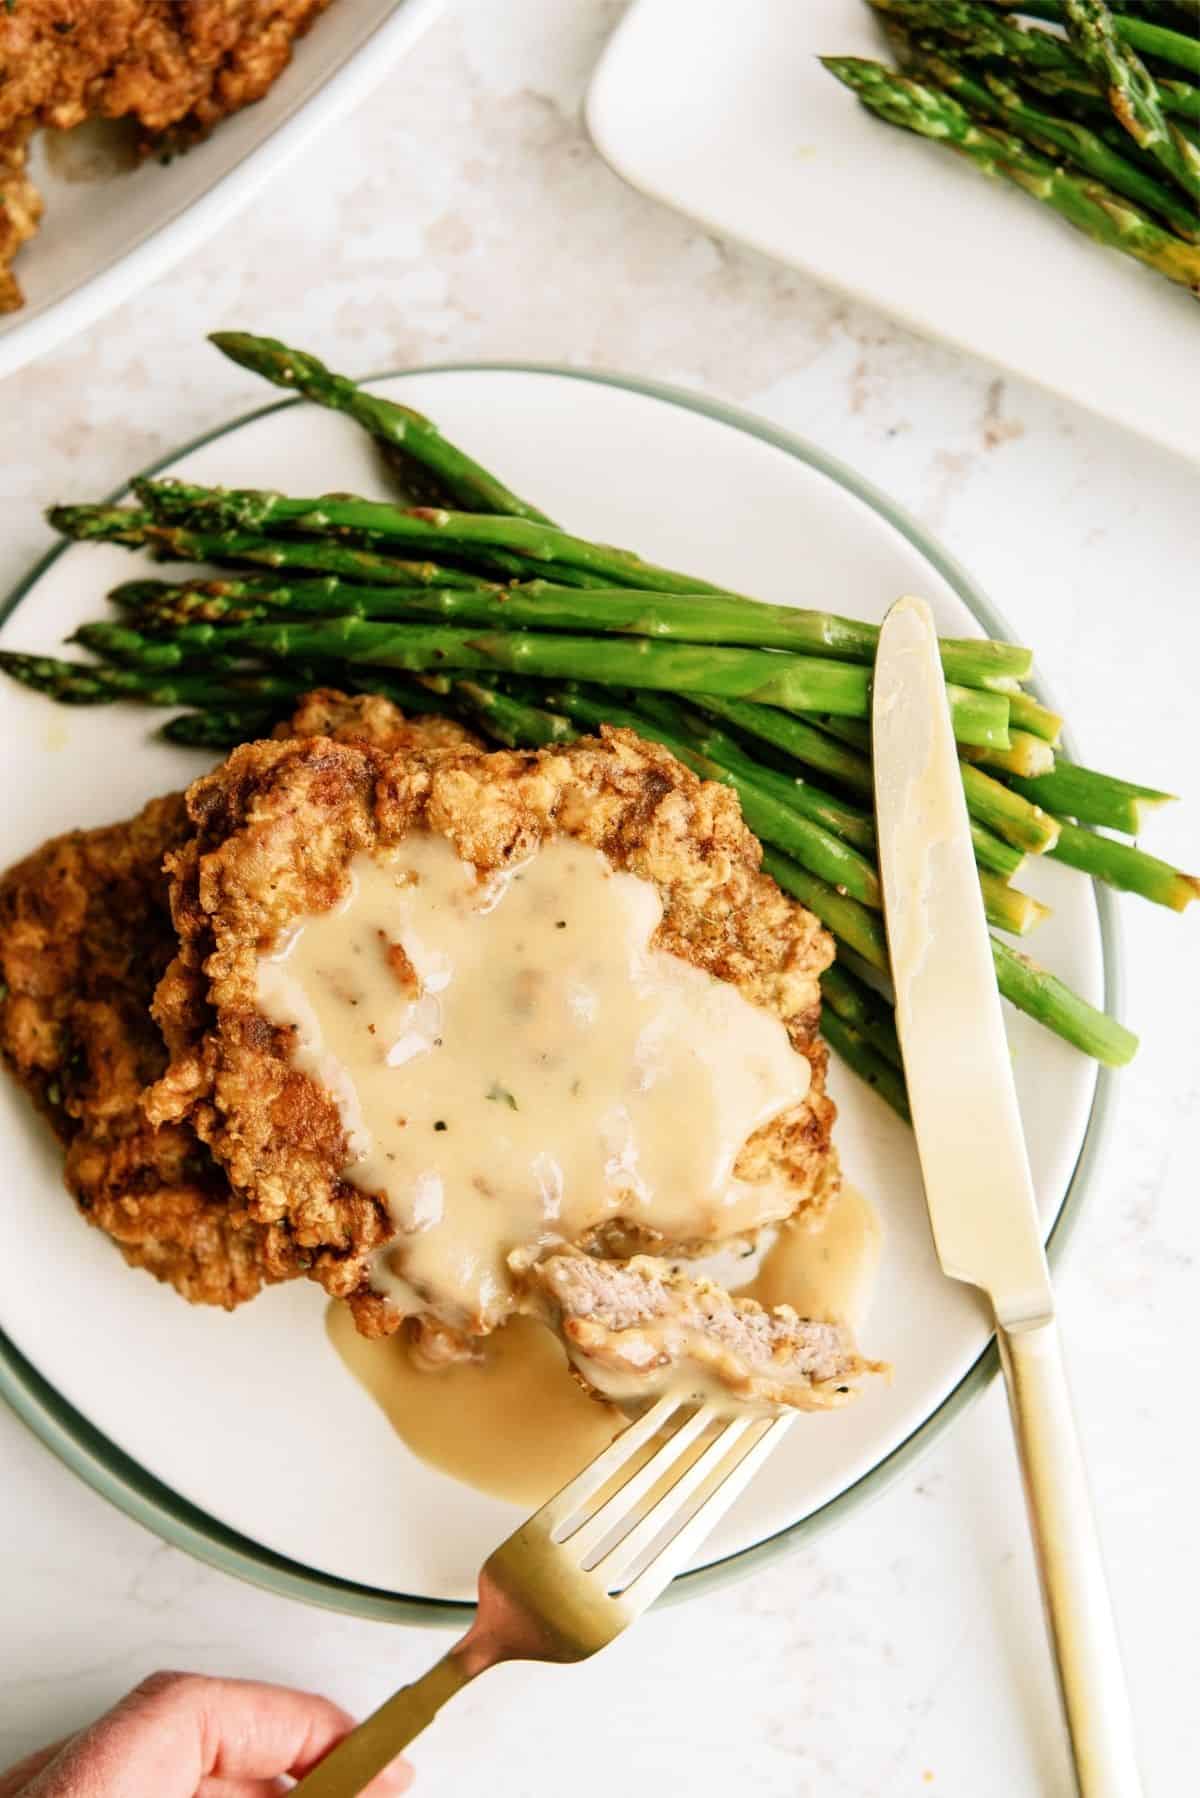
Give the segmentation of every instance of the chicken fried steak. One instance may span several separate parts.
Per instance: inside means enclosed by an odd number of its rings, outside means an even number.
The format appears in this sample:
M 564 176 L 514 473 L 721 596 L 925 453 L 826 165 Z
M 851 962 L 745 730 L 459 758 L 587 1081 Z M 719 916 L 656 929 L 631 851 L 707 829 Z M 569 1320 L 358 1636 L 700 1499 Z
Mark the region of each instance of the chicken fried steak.
M 171 855 L 172 907 L 181 948 L 155 999 L 171 1063 L 147 1100 L 154 1121 L 193 1127 L 228 1173 L 252 1220 L 287 1238 L 332 1295 L 348 1300 L 364 1334 L 388 1335 L 410 1318 L 444 1343 L 487 1333 L 518 1309 L 538 1309 L 568 1335 L 566 1295 L 530 1268 L 568 1246 L 597 1256 L 647 1246 L 672 1255 L 755 1234 L 763 1224 L 822 1207 L 838 1185 L 819 1027 L 819 975 L 833 953 L 823 929 L 758 870 L 759 852 L 732 795 L 626 731 L 608 731 L 562 749 L 484 754 L 449 746 L 436 755 L 318 738 L 245 745 L 187 795 L 194 834 Z M 658 1285 L 683 1318 L 658 1369 L 707 1363 L 724 1385 L 819 1405 L 861 1367 L 847 1336 L 737 1305 L 710 1285 L 663 1273 Z M 606 1278 L 649 1292 L 648 1264 L 610 1265 Z

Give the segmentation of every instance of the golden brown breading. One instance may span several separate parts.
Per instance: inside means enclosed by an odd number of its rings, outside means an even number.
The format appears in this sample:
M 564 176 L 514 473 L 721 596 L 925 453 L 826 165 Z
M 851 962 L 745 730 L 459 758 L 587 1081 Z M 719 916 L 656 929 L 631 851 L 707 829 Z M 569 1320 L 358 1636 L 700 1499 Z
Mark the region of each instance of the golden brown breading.
M 294 38 L 304 33 L 330 0 L 20 0 L 10 7 L 0 4 L 0 143 L 13 131 L 29 133 L 36 125 L 68 130 L 88 118 L 133 118 L 147 134 L 147 151 L 167 132 L 183 141 L 203 134 L 229 114 L 263 97 L 288 63 Z M 20 294 L 5 265 L 22 238 L 0 232 L 0 293 L 0 312 L 20 303 Z M 25 217 L 35 223 L 40 206 L 27 181 L 24 196 L 13 183 Z
M 483 748 L 480 739 L 454 719 L 426 713 L 408 719 L 391 701 L 373 694 L 347 695 L 333 688 L 317 689 L 300 698 L 290 720 L 275 727 L 274 739 L 322 736 L 341 741 L 361 741 L 392 752 L 414 751 L 423 755 Z
M 393 1235 L 385 1204 L 340 1177 L 348 1157 L 344 1127 L 332 1096 L 290 1062 L 292 1032 L 271 1025 L 257 1009 L 257 959 L 303 917 L 332 908 L 345 891 L 354 855 L 388 849 L 419 828 L 440 833 L 483 874 L 513 866 L 555 833 L 576 838 L 658 887 L 665 912 L 654 943 L 726 981 L 782 1020 L 813 1071 L 808 1098 L 752 1136 L 735 1165 L 738 1178 L 789 1194 L 789 1208 L 820 1205 L 830 1191 L 832 1104 L 824 1091 L 825 1049 L 819 1037 L 819 974 L 832 958 L 832 942 L 816 921 L 759 871 L 760 849 L 728 788 L 699 780 L 663 749 L 624 731 L 603 730 L 603 736 L 540 752 L 397 754 L 321 738 L 246 745 L 188 791 L 194 835 L 171 856 L 173 913 L 181 951 L 160 985 L 154 1007 L 170 1052 L 170 1067 L 147 1101 L 157 1122 L 189 1122 L 212 1149 L 257 1220 L 286 1231 L 331 1294 L 349 1299 L 366 1334 L 387 1333 L 401 1320 L 369 1286 L 370 1257 Z
M 141 1107 L 146 1087 L 162 1075 L 168 1057 L 149 1010 L 155 986 L 178 949 L 170 918 L 164 857 L 183 843 L 191 827 L 182 793 L 153 801 L 133 820 L 95 830 L 71 832 L 42 846 L 0 879 L 0 1055 L 66 1146 L 65 1181 L 88 1219 L 115 1239 L 130 1265 L 143 1266 L 191 1300 L 231 1307 L 257 1294 L 264 1283 L 294 1275 L 304 1264 L 286 1233 L 254 1224 L 231 1194 L 227 1178 L 187 1123 L 148 1124 Z M 303 697 L 285 730 L 432 748 L 473 743 L 469 734 L 439 718 L 408 720 L 386 700 L 321 692 Z
M 155 985 L 176 947 L 169 920 L 164 855 L 183 841 L 189 826 L 182 794 L 151 802 L 132 822 L 57 837 L 10 870 L 0 882 L 0 965 L 5 991 L 0 1006 L 0 1054 L 66 1146 L 65 1181 L 87 1219 L 116 1239 L 130 1264 L 145 1266 L 192 1300 L 231 1307 L 258 1292 L 264 1280 L 293 1270 L 286 1262 L 269 1268 L 264 1232 L 231 1203 L 228 1181 L 187 1125 L 149 1126 L 142 1113 L 143 1091 L 165 1068 L 165 1049 L 148 1010 Z M 280 1237 L 279 1250 L 290 1256 L 290 1245 Z

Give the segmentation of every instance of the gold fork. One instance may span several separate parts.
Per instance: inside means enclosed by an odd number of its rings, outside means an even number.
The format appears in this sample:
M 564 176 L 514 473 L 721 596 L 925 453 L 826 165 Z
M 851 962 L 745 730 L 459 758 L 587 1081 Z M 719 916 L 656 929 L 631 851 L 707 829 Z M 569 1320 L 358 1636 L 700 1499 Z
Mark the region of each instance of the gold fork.
M 508 1659 L 569 1663 L 585 1659 L 615 1639 L 647 1608 L 686 1563 L 785 1434 L 795 1416 L 723 1415 L 714 1408 L 668 1394 L 632 1424 L 575 1478 L 491 1554 L 480 1572 L 477 1615 L 466 1635 L 418 1681 L 399 1690 L 346 1738 L 294 1788 L 297 1798 L 352 1798 L 431 1722 L 443 1705 L 477 1675 Z M 669 1429 L 666 1440 L 655 1448 L 654 1438 Z

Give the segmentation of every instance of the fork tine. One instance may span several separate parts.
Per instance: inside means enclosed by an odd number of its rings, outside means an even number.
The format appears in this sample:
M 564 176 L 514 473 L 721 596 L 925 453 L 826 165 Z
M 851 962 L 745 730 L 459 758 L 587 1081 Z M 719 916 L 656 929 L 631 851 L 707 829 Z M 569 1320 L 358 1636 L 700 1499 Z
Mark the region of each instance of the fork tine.
M 579 1564 L 585 1561 L 587 1554 L 630 1517 L 631 1510 L 658 1482 L 689 1446 L 718 1416 L 712 1406 L 701 1406 L 685 1420 L 642 1466 L 636 1469 L 617 1491 L 574 1531 L 563 1538 L 563 1546 L 570 1550 L 572 1560 Z
M 795 1420 L 795 1413 L 789 1413 L 771 1420 L 764 1431 L 750 1444 L 740 1443 L 737 1449 L 738 1459 L 713 1491 L 636 1577 L 620 1594 L 621 1601 L 635 1616 L 648 1607 L 690 1559 L 692 1554 L 734 1502 Z M 667 1494 L 663 1502 L 668 1503 L 674 1494 Z
M 632 1526 L 588 1571 L 603 1579 L 610 1590 L 619 1585 L 621 1579 L 670 1524 L 671 1520 L 684 1512 L 687 1502 L 732 1454 L 743 1437 L 756 1425 L 761 1429 L 764 1420 L 759 1416 L 732 1417 L 697 1458 L 683 1469 L 675 1481 L 641 1517 L 629 1519 Z
M 678 1395 L 666 1394 L 624 1430 L 608 1448 L 604 1450 L 535 1514 L 536 1520 L 544 1531 L 551 1532 L 578 1512 L 587 1500 L 618 1474 L 632 1456 L 664 1426 L 683 1401 Z

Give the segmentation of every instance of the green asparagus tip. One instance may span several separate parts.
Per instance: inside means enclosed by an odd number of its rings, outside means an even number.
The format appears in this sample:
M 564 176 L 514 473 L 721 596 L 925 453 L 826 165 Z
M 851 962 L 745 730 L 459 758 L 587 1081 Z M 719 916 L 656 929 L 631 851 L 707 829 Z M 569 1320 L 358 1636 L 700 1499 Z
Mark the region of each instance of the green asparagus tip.
M 219 331 L 209 334 L 208 341 L 233 362 L 280 385 L 296 385 L 298 369 L 304 363 L 308 370 L 325 371 L 315 358 L 290 349 L 279 340 L 242 331 Z
M 75 705 L 109 703 L 119 696 L 96 675 L 96 671 L 87 664 L 62 661 L 55 658 L 35 656 L 12 651 L 0 651 L 0 671 L 16 681 L 62 704 Z
M 75 540 L 110 538 L 117 532 L 137 526 L 144 521 L 140 514 L 126 508 L 88 504 L 60 505 L 49 507 L 45 514 L 46 520 L 54 530 Z
M 123 609 L 136 610 L 175 591 L 173 583 L 151 579 L 135 579 L 118 584 L 108 594 L 109 601 Z
M 202 748 L 224 749 L 268 737 L 280 711 L 232 709 L 181 712 L 162 725 L 156 735 L 178 746 Z

